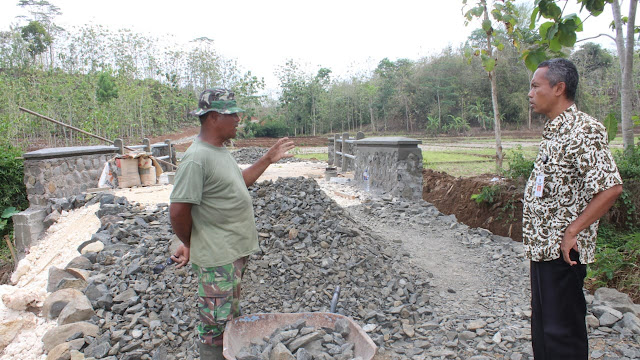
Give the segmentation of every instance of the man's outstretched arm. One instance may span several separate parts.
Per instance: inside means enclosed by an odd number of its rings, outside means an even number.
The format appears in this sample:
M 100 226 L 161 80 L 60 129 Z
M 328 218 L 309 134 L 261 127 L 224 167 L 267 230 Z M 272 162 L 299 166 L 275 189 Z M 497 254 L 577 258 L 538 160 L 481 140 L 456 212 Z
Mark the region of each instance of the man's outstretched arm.
M 247 187 L 251 186 L 271 164 L 276 162 L 283 158 L 288 158 L 294 155 L 285 153 L 295 147 L 294 143 L 286 137 L 278 140 L 278 142 L 270 148 L 268 152 L 255 163 L 248 168 L 242 171 L 243 178 Z

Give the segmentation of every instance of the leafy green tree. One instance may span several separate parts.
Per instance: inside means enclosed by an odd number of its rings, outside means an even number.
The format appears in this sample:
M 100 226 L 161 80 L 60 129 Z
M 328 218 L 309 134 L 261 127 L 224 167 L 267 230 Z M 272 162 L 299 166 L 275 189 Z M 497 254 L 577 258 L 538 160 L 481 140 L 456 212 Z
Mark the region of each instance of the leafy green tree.
M 483 48 L 476 50 L 475 54 L 481 57 L 483 67 L 488 74 L 491 85 L 492 103 L 494 118 L 494 125 L 496 144 L 496 166 L 498 171 L 502 170 L 503 154 L 501 140 L 501 129 L 499 105 L 498 106 L 497 82 L 495 69 L 497 60 L 497 54 L 494 54 L 494 47 L 499 51 L 504 49 L 504 44 L 495 35 L 494 25 L 489 18 L 489 9 L 486 0 L 478 0 L 476 5 L 465 13 L 466 25 L 474 18 L 482 18 L 482 29 L 486 35 L 486 42 Z M 494 3 L 491 12 L 492 17 L 497 21 L 504 24 L 509 33 L 513 31 L 517 19 L 514 15 L 516 10 L 511 0 L 507 0 L 502 3 Z M 467 0 L 463 0 L 463 5 L 467 5 Z
M 600 34 L 609 37 L 615 41 L 620 64 L 621 94 L 621 107 L 623 142 L 625 150 L 631 151 L 634 146 L 632 112 L 633 90 L 633 59 L 636 29 L 635 20 L 638 0 L 630 0 L 627 17 L 621 14 L 620 0 L 575 0 L 592 16 L 597 16 L 602 13 L 606 4 L 611 4 L 613 16 L 613 27 L 615 31 L 615 37 L 605 34 Z M 547 59 L 549 55 L 553 56 L 562 55 L 563 47 L 573 47 L 576 42 L 577 37 L 576 33 L 583 30 L 583 21 L 575 14 L 563 16 L 563 10 L 552 0 L 536 0 L 535 7 L 531 16 L 531 29 L 536 28 L 536 20 L 543 18 L 550 20 L 537 25 L 541 38 L 536 47 L 524 50 L 523 55 L 525 62 L 530 69 L 534 70 L 539 63 Z
M 41 54 L 46 51 L 48 47 L 52 42 L 52 38 L 41 23 L 37 21 L 31 21 L 28 25 L 22 28 L 22 37 L 28 45 L 28 52 L 32 55 L 32 60 L 35 64 L 36 56 Z
M 115 80 L 110 70 L 106 70 L 98 74 L 97 88 L 96 91 L 96 96 L 99 103 L 103 104 L 109 102 L 110 100 L 118 98 L 118 89 L 115 83 Z

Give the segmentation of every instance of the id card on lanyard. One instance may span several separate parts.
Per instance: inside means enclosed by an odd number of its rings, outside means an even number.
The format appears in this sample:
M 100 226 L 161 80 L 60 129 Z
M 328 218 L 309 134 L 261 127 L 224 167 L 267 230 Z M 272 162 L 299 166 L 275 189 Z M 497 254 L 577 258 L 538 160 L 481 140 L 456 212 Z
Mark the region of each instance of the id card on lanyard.
M 535 187 L 534 196 L 537 197 L 542 197 L 543 193 L 544 183 L 544 174 L 540 174 L 536 176 Z

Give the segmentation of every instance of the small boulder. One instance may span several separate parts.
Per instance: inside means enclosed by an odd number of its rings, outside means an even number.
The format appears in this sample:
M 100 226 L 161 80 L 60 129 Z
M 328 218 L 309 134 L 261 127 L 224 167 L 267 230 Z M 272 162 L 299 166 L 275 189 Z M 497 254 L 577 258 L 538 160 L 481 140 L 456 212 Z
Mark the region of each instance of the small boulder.
M 94 253 L 98 253 L 104 249 L 104 245 L 105 244 L 100 241 L 95 241 L 83 247 L 81 251 L 81 254 Z
M 90 260 L 85 256 L 77 256 L 77 257 L 73 259 L 69 262 L 65 268 L 66 269 L 73 268 L 77 269 L 92 270 L 92 264 Z
M 49 269 L 49 274 L 47 288 L 47 292 L 53 292 L 57 290 L 59 285 L 63 279 L 73 279 L 74 277 L 63 269 L 60 269 L 52 265 Z
M 58 324 L 61 325 L 69 324 L 90 319 L 95 313 L 90 301 L 86 296 L 82 295 L 77 297 L 73 300 L 68 302 L 68 303 L 60 313 L 58 319 Z
M 76 323 L 68 324 L 56 327 L 46 332 L 42 339 L 45 351 L 49 351 L 58 345 L 65 342 L 70 336 L 80 332 L 84 336 L 90 336 L 95 337 L 98 335 L 99 327 L 88 322 L 78 322 Z

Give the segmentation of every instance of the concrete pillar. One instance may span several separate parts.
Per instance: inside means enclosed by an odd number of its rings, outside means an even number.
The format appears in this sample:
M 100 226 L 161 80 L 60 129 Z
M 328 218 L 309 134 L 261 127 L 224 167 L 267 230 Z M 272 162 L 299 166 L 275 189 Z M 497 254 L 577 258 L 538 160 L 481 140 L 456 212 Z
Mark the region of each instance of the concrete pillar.
M 327 164 L 329 167 L 333 165 L 335 157 L 335 145 L 334 140 L 332 137 L 328 137 L 327 141 L 328 153 L 328 157 Z
M 147 153 L 151 153 L 151 146 L 150 139 L 146 138 L 143 139 L 144 151 Z
M 118 138 L 114 140 L 114 146 L 118 149 L 117 152 L 118 154 L 123 155 L 124 153 L 124 149 L 123 140 Z
M 348 146 L 347 141 L 349 138 L 349 134 L 345 131 L 342 135 L 342 142 L 341 151 L 344 155 L 348 153 Z M 341 168 L 342 172 L 346 172 L 347 170 L 347 162 L 348 158 L 346 156 L 342 156 L 342 161 Z
M 335 152 L 340 152 L 341 150 L 341 146 L 337 145 L 339 144 L 340 135 L 338 134 L 334 134 L 334 160 L 333 164 L 337 167 L 340 163 L 340 158 L 338 154 Z
M 16 263 L 25 256 L 25 250 L 37 242 L 42 233 L 45 231 L 44 224 L 44 220 L 47 215 L 44 207 L 31 207 L 26 210 L 12 216 L 12 218 L 14 229 L 14 236 L 17 256 Z
M 167 161 L 170 162 L 175 165 L 174 160 L 173 148 L 172 147 L 171 141 L 170 139 L 166 139 L 164 142 L 167 146 L 166 151 L 166 155 L 170 156 L 169 157 Z M 172 171 L 172 169 L 168 170 L 171 171 Z

